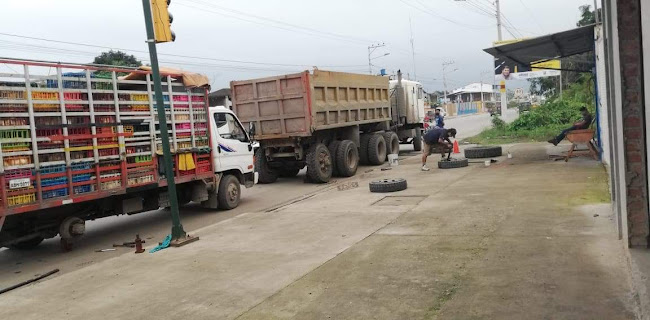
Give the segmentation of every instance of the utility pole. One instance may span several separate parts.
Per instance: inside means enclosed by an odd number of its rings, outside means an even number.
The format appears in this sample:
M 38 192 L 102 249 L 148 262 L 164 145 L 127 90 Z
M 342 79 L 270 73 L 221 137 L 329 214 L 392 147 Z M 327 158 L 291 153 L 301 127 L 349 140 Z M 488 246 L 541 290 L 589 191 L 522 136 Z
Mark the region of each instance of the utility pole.
M 186 234 L 180 221 L 179 208 L 174 177 L 173 162 L 170 148 L 164 102 L 156 48 L 156 40 L 152 18 L 152 9 L 149 0 L 142 0 L 146 27 L 147 41 L 149 49 L 154 87 L 157 111 L 159 120 L 160 133 L 163 151 L 163 158 L 168 195 L 170 205 L 172 221 L 172 228 L 171 232 L 172 238 L 171 246 L 180 246 L 198 240 L 198 237 L 191 237 Z M 151 125 L 154 125 L 152 121 Z
M 499 0 L 495 0 L 496 12 L 497 23 L 498 35 L 498 41 L 502 41 L 502 28 L 501 17 L 500 6 L 500 2 Z
M 409 16 L 410 36 L 410 40 L 412 53 L 413 67 L 414 74 L 414 78 L 413 80 L 417 81 L 416 68 L 416 64 L 414 46 L 414 41 L 412 28 L 411 17 Z
M 447 94 L 446 75 L 446 70 L 447 68 L 455 63 L 454 61 L 447 61 L 442 63 L 443 75 L 443 80 L 444 94 L 444 98 L 443 102 L 446 103 L 447 101 Z
M 378 48 L 385 47 L 385 44 L 383 43 L 379 44 L 376 44 L 368 46 L 368 56 L 369 70 L 369 74 L 372 75 L 372 65 L 371 60 L 374 58 L 371 58 L 371 54 Z M 383 55 L 385 56 L 389 54 L 389 53 L 385 54 Z

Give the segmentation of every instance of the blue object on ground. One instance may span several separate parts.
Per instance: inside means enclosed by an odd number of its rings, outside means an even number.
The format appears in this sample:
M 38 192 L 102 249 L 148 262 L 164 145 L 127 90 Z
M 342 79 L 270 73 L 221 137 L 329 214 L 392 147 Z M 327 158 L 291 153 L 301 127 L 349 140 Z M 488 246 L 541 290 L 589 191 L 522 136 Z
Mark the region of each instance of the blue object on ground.
M 150 253 L 154 253 L 158 251 L 162 250 L 170 246 L 170 245 L 172 238 L 171 234 L 169 235 L 167 235 L 163 242 L 156 247 L 150 250 Z

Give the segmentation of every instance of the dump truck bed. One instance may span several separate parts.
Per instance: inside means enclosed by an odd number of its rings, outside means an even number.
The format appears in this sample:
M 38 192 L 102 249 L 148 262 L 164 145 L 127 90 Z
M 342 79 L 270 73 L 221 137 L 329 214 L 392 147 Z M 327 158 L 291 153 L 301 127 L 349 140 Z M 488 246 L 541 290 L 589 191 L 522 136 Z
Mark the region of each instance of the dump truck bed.
M 245 126 L 254 121 L 257 129 L 256 140 L 297 137 L 309 137 L 315 131 L 391 120 L 387 77 L 316 70 L 312 73 L 305 71 L 300 73 L 257 79 L 231 82 L 233 110 Z

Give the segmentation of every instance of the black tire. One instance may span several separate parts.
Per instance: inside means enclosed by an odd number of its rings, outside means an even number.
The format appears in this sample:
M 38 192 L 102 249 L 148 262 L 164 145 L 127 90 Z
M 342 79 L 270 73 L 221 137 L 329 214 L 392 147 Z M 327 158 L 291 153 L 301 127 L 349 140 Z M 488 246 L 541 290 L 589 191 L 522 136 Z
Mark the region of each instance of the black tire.
M 317 143 L 310 148 L 307 155 L 307 175 L 310 181 L 317 183 L 327 183 L 330 179 L 332 175 L 332 168 L 333 170 L 332 159 L 329 150 L 323 143 Z
M 464 150 L 465 158 L 475 159 L 476 158 L 486 158 L 497 157 L 502 155 L 502 146 L 479 146 L 477 147 L 471 147 Z
M 353 141 L 347 140 L 343 140 L 339 145 L 337 150 L 335 154 L 336 165 L 339 175 L 343 177 L 350 177 L 355 175 L 358 167 L 359 161 L 359 156 L 357 147 Z
M 369 164 L 374 165 L 379 165 L 383 164 L 386 160 L 387 154 L 387 149 L 386 144 L 382 135 L 380 134 L 373 134 L 370 138 L 368 145 L 368 160 Z
M 41 243 L 44 241 L 44 238 L 40 236 L 34 238 L 20 242 L 12 244 L 10 248 L 18 250 L 30 250 L 35 248 Z
M 339 173 L 337 164 L 335 160 L 338 148 L 342 141 L 338 140 L 334 140 L 329 143 L 328 147 L 332 160 L 332 175 L 335 176 L 339 176 Z
M 415 136 L 413 139 L 413 145 L 414 151 L 421 151 L 422 149 L 422 142 L 423 144 L 422 137 L 422 133 L 419 127 L 415 129 Z
M 443 169 L 457 168 L 466 167 L 468 166 L 468 159 L 451 159 L 449 160 L 440 160 L 438 163 L 438 168 Z
M 399 147 L 400 143 L 398 135 L 394 132 L 390 131 L 391 132 L 387 132 L 383 133 L 384 140 L 386 145 L 387 155 L 388 157 L 388 154 L 398 154 L 399 152 Z
M 278 172 L 271 170 L 268 165 L 267 160 L 263 148 L 259 148 L 255 154 L 255 171 L 258 172 L 259 178 L 258 182 L 262 184 L 266 184 L 275 182 L 278 178 Z
M 395 179 L 386 179 L 375 181 L 370 182 L 369 185 L 370 192 L 382 193 L 389 192 L 393 192 L 405 190 L 407 187 L 407 181 L 402 178 L 397 178 Z
M 294 167 L 290 167 L 288 168 L 284 168 L 278 171 L 279 176 L 281 177 L 288 178 L 292 178 L 297 176 L 300 170 L 300 168 Z
M 241 197 L 241 188 L 239 180 L 235 176 L 231 175 L 225 175 L 221 180 L 219 184 L 218 195 L 218 206 L 220 209 L 229 210 L 236 208 L 239 205 Z
M 368 146 L 370 138 L 374 135 L 371 134 L 363 134 L 360 136 L 359 155 L 360 163 L 366 165 L 370 164 L 369 163 L 368 158 Z

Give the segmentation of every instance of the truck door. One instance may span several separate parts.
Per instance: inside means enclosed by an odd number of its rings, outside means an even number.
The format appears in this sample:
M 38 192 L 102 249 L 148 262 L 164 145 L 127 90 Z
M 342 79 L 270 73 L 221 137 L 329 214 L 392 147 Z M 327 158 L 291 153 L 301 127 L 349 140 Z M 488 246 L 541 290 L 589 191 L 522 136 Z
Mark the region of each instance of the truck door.
M 212 116 L 214 121 L 213 134 L 213 146 L 216 152 L 214 153 L 216 170 L 221 172 L 227 170 L 236 169 L 243 173 L 251 172 L 253 169 L 253 153 L 251 144 L 247 134 L 238 120 L 232 113 L 216 111 Z

